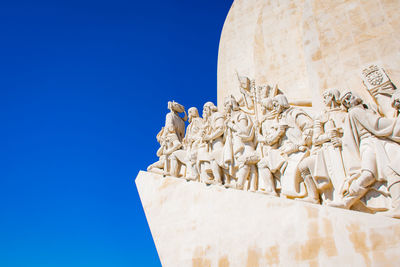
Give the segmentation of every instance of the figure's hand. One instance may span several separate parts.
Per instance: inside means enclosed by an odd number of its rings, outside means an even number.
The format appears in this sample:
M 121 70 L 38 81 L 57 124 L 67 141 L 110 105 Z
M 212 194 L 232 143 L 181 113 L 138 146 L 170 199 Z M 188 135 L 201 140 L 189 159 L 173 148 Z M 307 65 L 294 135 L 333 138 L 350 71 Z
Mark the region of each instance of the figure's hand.
M 284 125 L 279 125 L 277 129 L 279 131 L 285 131 L 286 128 L 288 128 Z
M 233 123 L 229 122 L 227 123 L 227 127 L 231 129 L 232 131 L 236 131 L 234 126 L 235 126 Z
M 328 136 L 331 140 L 338 137 L 338 133 L 336 129 L 330 129 L 332 130 L 328 130 Z
M 342 142 L 340 138 L 336 137 L 334 138 L 332 138 L 331 141 L 334 147 L 340 147 L 342 146 Z
M 347 181 L 346 179 L 342 186 L 340 193 L 343 196 L 345 196 L 349 194 L 349 190 L 351 182 L 348 178 Z
M 302 152 L 306 151 L 307 147 L 305 146 L 301 146 L 297 149 Z
M 303 144 L 307 146 L 307 145 L 311 145 L 312 143 L 313 131 L 312 129 L 308 129 L 304 131 L 302 135 L 303 143 Z
M 282 154 L 289 155 L 290 153 L 289 154 L 290 151 L 286 146 L 284 147 L 279 148 L 279 150 L 280 150 Z
M 175 131 L 174 127 L 172 126 L 170 126 L 166 129 L 168 133 L 174 133 Z
M 354 180 L 350 185 L 348 191 L 349 195 L 356 195 L 358 191 L 359 192 L 362 187 L 360 185 L 360 181 L 358 180 Z
M 291 154 L 298 151 L 298 149 L 296 145 L 292 144 L 293 145 L 285 145 L 282 147 L 278 149 L 282 150 L 280 151 L 286 154 L 287 155 Z
M 266 138 L 265 138 L 261 135 L 257 134 L 257 140 L 259 143 L 263 143 L 266 144 L 267 142 Z

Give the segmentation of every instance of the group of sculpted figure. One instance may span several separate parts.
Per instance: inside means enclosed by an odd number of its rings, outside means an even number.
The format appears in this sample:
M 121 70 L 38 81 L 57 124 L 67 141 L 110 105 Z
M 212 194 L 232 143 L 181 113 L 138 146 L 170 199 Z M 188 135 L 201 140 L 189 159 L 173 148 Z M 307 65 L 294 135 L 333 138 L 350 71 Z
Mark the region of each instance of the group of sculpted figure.
M 247 77 L 239 77 L 241 98 L 230 96 L 225 99 L 222 112 L 211 102 L 204 103 L 202 117 L 194 106 L 189 109 L 187 115 L 183 106 L 173 101 L 168 103 L 169 112 L 166 116 L 165 125 L 157 135 L 157 139 L 160 144 L 157 154 L 159 160 L 148 167 L 148 171 L 170 176 L 181 177 L 190 180 L 232 188 L 257 192 L 319 204 L 371 213 L 379 213 L 395 218 L 400 218 L 400 119 L 398 115 L 400 111 L 400 95 L 382 68 L 373 65 L 363 71 L 364 84 L 375 102 L 375 106 L 365 104 L 358 95 L 350 91 L 340 93 L 337 89 L 326 90 L 323 94 L 324 110 L 312 118 L 305 110 L 290 104 L 287 98 L 277 87 L 263 86 L 258 87 Z M 189 123 L 185 131 L 185 122 L 188 118 Z

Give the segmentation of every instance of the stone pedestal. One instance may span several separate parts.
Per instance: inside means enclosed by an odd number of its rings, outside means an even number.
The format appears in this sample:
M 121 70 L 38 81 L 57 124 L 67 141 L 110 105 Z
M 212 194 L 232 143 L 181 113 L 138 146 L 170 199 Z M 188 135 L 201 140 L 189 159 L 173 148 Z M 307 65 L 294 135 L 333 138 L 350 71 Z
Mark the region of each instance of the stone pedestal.
M 165 266 L 318 266 L 400 266 L 400 220 L 374 215 L 316 205 L 249 192 L 207 185 L 197 182 L 187 182 L 183 179 L 168 177 L 141 171 L 135 180 L 161 262 Z

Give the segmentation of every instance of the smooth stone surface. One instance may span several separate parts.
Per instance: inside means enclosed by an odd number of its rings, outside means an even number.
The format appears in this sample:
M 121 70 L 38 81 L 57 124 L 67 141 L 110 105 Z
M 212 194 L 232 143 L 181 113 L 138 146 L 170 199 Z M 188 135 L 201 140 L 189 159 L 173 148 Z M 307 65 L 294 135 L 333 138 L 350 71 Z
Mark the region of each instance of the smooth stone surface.
M 161 262 L 165 266 L 309 266 L 400 266 L 400 220 L 352 211 L 316 205 L 243 191 L 202 184 L 197 182 L 187 182 L 183 179 L 168 177 L 164 178 L 160 175 L 140 171 L 135 181 Z
M 321 107 L 321 92 L 329 88 L 348 89 L 355 90 L 368 102 L 373 102 L 363 86 L 360 75 L 363 68 L 373 62 L 383 66 L 395 85 L 400 83 L 400 0 L 370 0 L 366 1 L 352 0 L 301 0 L 295 1 L 235 0 L 226 19 L 220 40 L 218 64 L 218 108 L 222 107 L 223 100 L 228 94 L 240 95 L 235 70 L 242 75 L 254 78 L 257 83 L 279 84 L 280 89 L 285 93 L 290 101 L 307 101 L 312 99 L 313 107 Z

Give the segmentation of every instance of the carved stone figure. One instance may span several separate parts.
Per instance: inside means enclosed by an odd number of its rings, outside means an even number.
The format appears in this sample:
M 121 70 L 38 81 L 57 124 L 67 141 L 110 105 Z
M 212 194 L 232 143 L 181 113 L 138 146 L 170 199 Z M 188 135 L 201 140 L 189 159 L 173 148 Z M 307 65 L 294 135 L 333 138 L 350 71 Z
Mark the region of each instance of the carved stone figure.
M 208 184 L 216 183 L 217 184 L 222 184 L 222 171 L 221 166 L 223 166 L 223 151 L 224 143 L 223 138 L 225 126 L 224 125 L 224 115 L 218 111 L 217 107 L 211 102 L 206 102 L 203 107 L 203 123 L 204 123 L 201 141 L 199 145 L 198 160 L 197 158 L 200 172 L 200 180 Z
M 171 175 L 170 170 L 170 155 L 182 147 L 182 140 L 184 136 L 185 130 L 185 121 L 187 120 L 187 116 L 184 107 L 178 103 L 173 101 L 168 102 L 168 108 L 170 111 L 166 116 L 165 125 L 162 129 L 157 135 L 157 139 L 160 144 L 160 147 L 157 152 L 157 156 L 159 157 L 159 160 L 148 167 L 148 171 L 159 173 L 165 175 Z M 183 113 L 185 114 L 184 118 L 179 117 L 179 113 Z
M 186 165 L 186 173 L 184 177 L 189 180 L 199 180 L 199 173 L 196 162 L 197 162 L 197 154 L 202 136 L 203 124 L 202 120 L 199 116 L 197 108 L 192 107 L 188 110 L 189 118 L 189 124 L 186 130 L 186 134 L 183 140 L 183 149 L 178 150 L 172 153 L 171 158 L 171 175 L 178 177 L 180 172 L 181 165 Z
M 386 195 L 388 194 L 374 186 L 376 183 L 385 182 L 391 197 L 391 208 L 387 215 L 400 218 L 400 171 L 399 167 L 400 149 L 400 137 L 398 129 L 399 121 L 395 119 L 384 118 L 369 110 L 359 97 L 352 92 L 348 92 L 342 98 L 342 103 L 348 110 L 348 116 L 345 124 L 343 140 L 344 155 L 346 167 L 349 177 L 345 182 L 342 191 L 344 196 L 342 201 L 330 203 L 333 206 L 344 208 L 350 208 L 359 200 L 366 195 L 368 191 L 374 190 Z M 368 207 L 368 199 L 364 199 L 366 206 Z
M 255 105 L 254 92 L 252 92 L 254 88 L 254 86 L 249 78 L 245 76 L 238 76 L 239 85 L 239 89 L 242 95 L 241 96 L 238 100 L 238 105 L 241 107 L 244 112 L 254 114 Z
M 299 165 L 299 170 L 307 188 L 307 197 L 302 200 L 313 203 L 320 203 L 320 193 L 323 201 L 331 201 L 339 197 L 338 192 L 346 176 L 343 163 L 342 152 L 342 143 L 341 138 L 343 134 L 343 125 L 345 120 L 346 114 L 340 107 L 340 92 L 334 88 L 323 92 L 323 98 L 325 106 L 325 110 L 319 114 L 314 121 L 313 136 L 313 146 L 309 157 L 302 160 Z
M 299 162 L 309 154 L 308 148 L 312 145 L 313 122 L 310 116 L 302 110 L 298 108 L 290 106 L 286 97 L 280 94 L 274 97 L 273 100 L 274 108 L 277 113 L 277 125 L 273 126 L 274 131 L 269 138 L 269 143 L 274 144 L 279 142 L 280 157 L 274 155 L 273 157 L 270 156 L 271 160 L 277 161 L 274 166 L 269 166 L 270 170 L 274 170 L 279 171 L 282 190 L 280 193 L 290 198 L 304 197 L 306 193 L 301 191 L 300 187 L 301 181 L 301 177 L 298 168 Z M 286 160 L 281 164 L 281 157 Z
M 246 181 L 249 177 L 250 189 L 251 191 L 255 191 L 257 182 L 255 165 L 259 160 L 259 159 L 255 152 L 254 136 L 255 130 L 253 123 L 250 116 L 240 110 L 239 105 L 233 96 L 229 96 L 224 102 L 224 106 L 226 115 L 226 141 L 224 151 L 224 160 L 225 166 L 227 166 L 229 170 L 229 175 L 232 177 L 236 176 L 237 178 L 236 188 L 243 189 Z
M 256 86 L 255 82 L 244 76 L 238 76 L 241 95 L 239 102 L 232 95 L 224 100 L 224 112 L 219 112 L 216 106 L 211 102 L 204 103 L 202 119 L 195 107 L 188 109 L 189 123 L 185 131 L 186 112 L 183 106 L 173 101 L 168 103 L 169 112 L 166 116 L 165 125 L 157 135 L 157 139 L 160 144 L 157 154 L 159 160 L 148 167 L 149 171 L 172 176 L 243 190 L 256 191 L 266 194 L 301 200 L 317 204 L 321 203 L 337 207 L 373 213 L 379 213 L 396 218 L 400 217 L 400 94 L 381 68 L 374 65 L 364 71 L 364 83 L 375 99 L 383 116 L 368 106 L 352 92 L 347 92 L 341 97 L 337 89 L 326 90 L 323 94 L 325 108 L 313 119 L 303 110 L 290 104 L 285 95 L 275 86 Z
M 376 65 L 372 65 L 363 70 L 362 73 L 363 82 L 369 92 L 375 100 L 378 106 L 378 110 L 382 115 L 386 117 L 391 118 L 395 116 L 395 111 L 392 109 L 390 104 L 391 100 L 391 96 L 397 91 L 395 87 L 386 73 L 383 68 Z
M 260 192 L 272 195 L 277 196 L 275 180 L 270 169 L 271 167 L 275 173 L 285 161 L 278 149 L 278 144 L 277 140 L 271 140 L 270 136 L 271 130 L 275 123 L 274 121 L 276 117 L 277 113 L 274 109 L 272 98 L 265 98 L 262 102 L 261 108 L 262 116 L 261 122 L 261 126 L 256 132 L 257 139 L 258 145 L 258 149 L 261 160 L 257 163 L 259 179 L 258 189 Z

